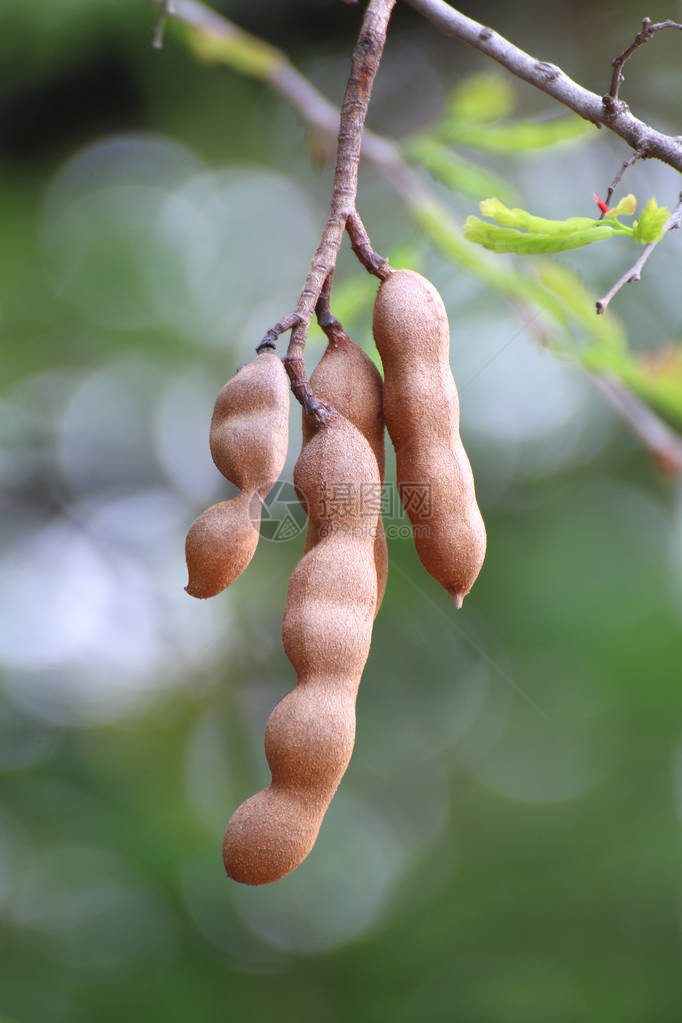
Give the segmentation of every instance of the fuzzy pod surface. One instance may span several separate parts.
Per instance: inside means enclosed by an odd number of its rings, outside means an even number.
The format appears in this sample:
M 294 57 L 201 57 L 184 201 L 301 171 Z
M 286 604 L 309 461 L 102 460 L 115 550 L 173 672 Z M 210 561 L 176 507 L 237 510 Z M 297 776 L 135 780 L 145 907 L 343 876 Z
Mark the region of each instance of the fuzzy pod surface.
M 383 383 L 381 375 L 369 356 L 343 330 L 336 330 L 325 351 L 312 373 L 310 383 L 315 396 L 334 408 L 360 431 L 369 443 L 377 461 L 381 485 L 384 479 L 385 464 L 383 401 Z M 380 487 L 375 494 L 365 493 L 366 512 L 370 510 L 374 501 L 378 511 L 374 551 L 377 576 L 377 614 L 384 596 L 388 573 L 388 552 L 380 506 L 381 494 Z M 317 542 L 318 536 L 313 520 L 309 520 L 305 546 L 306 553 Z M 313 428 L 308 417 L 303 413 L 302 425 L 303 443 L 307 443 L 313 435 Z
M 185 590 L 194 597 L 207 598 L 216 595 L 232 583 L 244 570 L 251 560 L 258 544 L 262 501 L 279 477 L 285 462 L 288 448 L 289 384 L 282 362 L 273 351 L 265 350 L 244 366 L 224 386 L 216 399 L 209 434 L 211 454 L 218 470 L 241 490 L 237 497 L 213 505 L 197 518 L 187 534 L 185 549 L 189 580 Z
M 377 593 L 373 529 L 368 529 L 361 498 L 362 485 L 379 485 L 377 461 L 365 437 L 343 416 L 335 413 L 304 446 L 295 468 L 294 481 L 320 539 L 302 558 L 291 576 L 282 626 L 283 647 L 297 675 L 297 685 L 273 710 L 265 729 L 265 752 L 272 776 L 271 786 L 246 800 L 231 817 L 224 836 L 223 857 L 227 875 L 240 882 L 254 886 L 279 880 L 300 865 L 313 847 L 325 813 L 350 760 L 355 738 L 355 703 L 360 680 L 369 651 Z M 341 502 L 331 499 L 330 484 L 343 488 L 346 499 Z
M 397 478 L 400 497 L 412 523 L 416 550 L 426 570 L 449 592 L 458 608 L 472 587 L 484 562 L 486 546 L 485 526 L 477 504 L 472 470 L 459 434 L 459 399 L 449 360 L 449 323 L 444 305 L 436 288 L 422 276 L 407 269 L 392 272 L 380 285 L 374 307 L 373 331 L 384 369 L 384 417 L 396 454 Z

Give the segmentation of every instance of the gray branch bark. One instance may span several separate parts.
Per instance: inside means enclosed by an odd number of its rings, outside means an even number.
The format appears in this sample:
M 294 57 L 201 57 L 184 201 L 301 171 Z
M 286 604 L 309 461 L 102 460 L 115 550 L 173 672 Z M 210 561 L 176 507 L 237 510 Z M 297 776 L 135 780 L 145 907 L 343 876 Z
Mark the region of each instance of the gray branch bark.
M 494 30 L 475 21 L 441 0 L 404 0 L 443 33 L 467 43 L 494 60 L 516 76 L 534 86 L 598 127 L 604 126 L 627 142 L 633 150 L 660 160 L 682 173 L 682 138 L 667 135 L 656 130 L 633 115 L 625 103 L 608 95 L 600 96 L 578 84 L 554 64 L 539 60 L 516 46 Z

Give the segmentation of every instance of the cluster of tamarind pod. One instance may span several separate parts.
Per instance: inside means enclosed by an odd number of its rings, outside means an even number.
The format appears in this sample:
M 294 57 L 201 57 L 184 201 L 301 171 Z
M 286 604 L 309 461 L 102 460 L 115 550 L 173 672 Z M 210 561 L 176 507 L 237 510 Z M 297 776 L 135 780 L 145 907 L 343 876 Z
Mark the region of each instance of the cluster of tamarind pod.
M 224 867 L 231 878 L 253 886 L 278 880 L 299 866 L 314 846 L 322 820 L 349 762 L 354 745 L 356 696 L 369 651 L 373 624 L 386 588 L 388 556 L 379 500 L 384 473 L 384 423 L 395 447 L 398 490 L 414 528 L 417 553 L 428 572 L 447 590 L 458 608 L 474 583 L 485 557 L 486 531 L 476 501 L 472 470 L 459 436 L 459 400 L 449 361 L 449 326 L 443 301 L 431 283 L 411 270 L 387 271 L 374 305 L 373 332 L 384 370 L 384 380 L 366 353 L 336 325 L 324 354 L 309 380 L 313 393 L 326 412 L 323 416 L 303 412 L 303 444 L 294 471 L 294 487 L 308 518 L 304 553 L 290 578 L 282 626 L 283 648 L 297 675 L 297 684 L 272 711 L 265 728 L 265 751 L 272 778 L 270 785 L 241 804 L 229 820 L 223 842 Z M 289 386 L 283 363 L 272 350 L 264 348 L 224 386 L 216 402 L 210 429 L 210 450 L 217 468 L 241 490 L 236 498 L 213 505 L 192 524 L 187 537 L 188 594 L 211 597 L 232 583 L 250 563 L 257 545 L 261 503 L 283 470 L 288 444 Z M 405 500 L 416 488 L 429 495 L 429 501 Z M 345 495 L 343 501 L 328 500 L 330 488 Z M 367 495 L 375 494 L 375 504 L 368 516 Z

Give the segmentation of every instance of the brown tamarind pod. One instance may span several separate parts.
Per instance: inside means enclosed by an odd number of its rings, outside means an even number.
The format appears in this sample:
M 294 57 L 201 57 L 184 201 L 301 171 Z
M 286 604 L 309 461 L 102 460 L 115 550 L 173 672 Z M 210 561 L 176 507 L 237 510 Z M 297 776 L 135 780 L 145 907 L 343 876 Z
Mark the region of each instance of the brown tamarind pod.
M 295 468 L 294 482 L 320 538 L 298 564 L 290 580 L 282 628 L 283 647 L 297 675 L 297 685 L 273 710 L 265 729 L 265 752 L 272 776 L 271 786 L 246 800 L 231 817 L 224 836 L 223 855 L 227 875 L 240 882 L 255 885 L 276 881 L 297 868 L 313 848 L 324 815 L 350 760 L 355 736 L 355 704 L 359 683 L 369 651 L 376 599 L 376 571 L 374 563 L 374 536 L 363 513 L 361 491 L 364 485 L 379 485 L 377 459 L 363 435 L 341 415 L 333 413 L 304 446 Z M 343 487 L 344 501 L 335 500 L 329 488 Z
M 326 350 L 311 375 L 310 382 L 314 395 L 335 409 L 355 426 L 367 440 L 377 459 L 380 481 L 383 485 L 385 466 L 383 401 L 383 382 L 380 373 L 368 355 L 340 328 L 333 332 Z M 365 493 L 366 513 L 374 507 L 378 509 L 374 552 L 377 575 L 377 614 L 384 596 L 388 572 L 388 552 L 380 507 L 381 495 L 380 488 L 375 494 Z M 319 539 L 313 525 L 309 520 L 304 551 L 309 551 Z M 309 417 L 303 414 L 303 444 L 314 434 Z
M 416 549 L 425 568 L 451 595 L 459 608 L 482 568 L 486 547 L 486 531 L 476 500 L 472 470 L 459 435 L 459 400 L 449 361 L 449 326 L 446 311 L 439 293 L 427 279 L 409 269 L 392 272 L 380 285 L 375 303 L 373 321 L 374 337 L 384 366 L 384 417 L 396 453 L 398 492 L 412 523 Z
M 271 351 L 265 350 L 240 369 L 222 389 L 216 399 L 210 429 L 210 448 L 213 459 L 220 472 L 241 490 L 237 497 L 213 505 L 200 515 L 191 526 L 186 539 L 186 557 L 189 579 L 186 590 L 192 596 L 206 598 L 216 595 L 238 578 L 252 559 L 258 542 L 262 501 L 279 477 L 286 459 L 288 445 L 289 383 L 282 361 Z

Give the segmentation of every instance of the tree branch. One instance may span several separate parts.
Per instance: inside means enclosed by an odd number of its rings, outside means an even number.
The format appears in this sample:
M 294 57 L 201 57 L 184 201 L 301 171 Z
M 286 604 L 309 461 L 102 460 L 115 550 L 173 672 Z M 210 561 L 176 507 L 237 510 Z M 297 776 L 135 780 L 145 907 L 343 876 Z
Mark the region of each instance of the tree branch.
M 395 178 L 406 173 L 396 145 L 368 133 L 363 140 L 364 125 L 373 83 L 383 52 L 389 19 L 396 0 L 369 0 L 352 57 L 351 69 L 340 114 L 290 63 L 282 52 L 245 32 L 197 0 L 175 0 L 174 5 L 177 18 L 198 31 L 191 44 L 198 55 L 210 59 L 219 58 L 236 47 L 240 54 L 239 64 L 242 69 L 267 81 L 290 102 L 311 125 L 338 138 L 336 163 L 329 214 L 295 310 L 268 330 L 258 347 L 273 347 L 278 335 L 292 329 L 284 364 L 290 379 L 293 393 L 306 410 L 321 421 L 326 417 L 326 406 L 314 398 L 305 369 L 303 352 L 311 319 L 326 281 L 326 305 L 328 309 L 331 278 L 344 232 L 348 228 L 353 249 L 370 272 L 383 279 L 387 273 L 388 262 L 373 251 L 366 231 L 355 209 L 359 164 L 361 149 Z
M 670 20 L 658 23 L 652 23 L 651 18 L 645 17 L 642 23 L 642 28 L 633 41 L 625 50 L 612 61 L 613 71 L 609 93 L 609 97 L 614 103 L 618 101 L 620 85 L 623 81 L 622 68 L 626 62 L 639 47 L 649 41 L 656 32 L 666 29 L 673 29 L 682 30 L 682 24 L 677 23 Z
M 596 310 L 598 314 L 604 314 L 611 300 L 626 284 L 640 281 L 642 269 L 652 253 L 667 232 L 679 228 L 682 217 L 682 193 L 680 193 L 678 202 L 665 224 L 663 237 L 657 241 L 645 245 L 638 258 L 628 271 L 616 282 L 603 298 L 596 302 Z
M 503 66 L 513 74 L 534 86 L 598 127 L 603 125 L 626 141 L 633 149 L 658 159 L 682 173 L 682 139 L 663 134 L 635 117 L 622 101 L 616 100 L 610 95 L 601 97 L 578 84 L 555 65 L 539 60 L 519 48 L 493 30 L 466 16 L 442 0 L 405 0 L 408 4 L 430 21 L 443 33 L 459 39 L 474 47 Z
M 352 56 L 351 69 L 341 109 L 336 164 L 329 215 L 295 310 L 298 321 L 292 332 L 284 363 L 290 378 L 293 392 L 308 413 L 319 416 L 321 405 L 314 397 L 305 370 L 303 352 L 311 319 L 325 282 L 334 268 L 348 218 L 355 214 L 359 163 L 363 130 L 373 83 L 383 52 L 388 24 L 396 0 L 370 0 Z M 364 228 L 356 214 L 354 222 L 356 232 L 362 227 L 361 249 L 375 257 Z M 386 261 L 380 260 L 381 270 L 385 273 Z
M 293 107 L 309 127 L 334 137 L 339 127 L 339 110 L 304 76 L 293 66 L 283 52 L 246 33 L 233 23 L 196 0 L 173 0 L 177 19 L 199 32 L 225 40 L 246 39 L 258 51 L 255 65 L 241 69 L 264 80 Z M 365 128 L 362 140 L 362 156 L 374 165 L 419 221 L 433 222 L 446 229 L 456 230 L 456 225 L 450 213 L 434 196 L 418 174 L 404 160 L 396 143 Z M 662 450 L 672 454 L 679 439 L 655 413 L 616 382 L 611 381 L 609 400 L 614 408 L 658 458 Z M 472 272 L 503 289 L 506 278 L 497 261 L 488 259 L 487 255 L 462 242 L 462 251 L 459 256 Z M 317 306 L 328 335 L 342 329 L 329 311 L 329 286 L 323 284 Z M 266 334 L 259 346 L 273 347 L 278 336 L 296 325 L 298 316 L 293 312 L 271 328 Z M 614 388 L 631 399 L 628 405 L 612 399 Z M 670 438 L 662 447 L 660 442 L 662 437 Z M 525 300 L 519 289 L 515 297 Z M 606 395 L 606 388 L 600 386 L 600 390 Z M 455 236 L 450 234 L 448 242 Z

